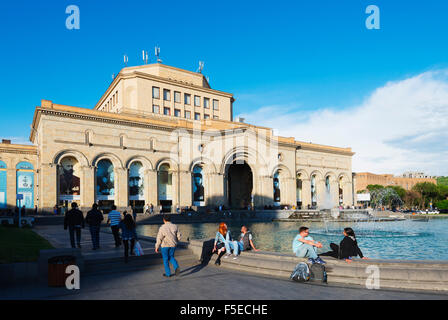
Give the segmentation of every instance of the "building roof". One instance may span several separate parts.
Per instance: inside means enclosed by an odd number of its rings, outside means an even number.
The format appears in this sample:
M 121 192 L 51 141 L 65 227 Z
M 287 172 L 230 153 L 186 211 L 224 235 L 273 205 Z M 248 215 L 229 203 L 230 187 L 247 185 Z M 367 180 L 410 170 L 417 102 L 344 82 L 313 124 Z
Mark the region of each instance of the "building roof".
M 228 97 L 235 101 L 233 94 L 217 90 L 211 88 L 207 80 L 203 74 L 157 63 L 158 64 L 151 64 L 139 66 L 123 68 L 110 84 L 107 89 L 96 104 L 94 109 L 98 109 L 102 104 L 104 100 L 114 89 L 121 80 L 135 78 L 140 78 L 152 80 L 177 86 L 195 90 Z

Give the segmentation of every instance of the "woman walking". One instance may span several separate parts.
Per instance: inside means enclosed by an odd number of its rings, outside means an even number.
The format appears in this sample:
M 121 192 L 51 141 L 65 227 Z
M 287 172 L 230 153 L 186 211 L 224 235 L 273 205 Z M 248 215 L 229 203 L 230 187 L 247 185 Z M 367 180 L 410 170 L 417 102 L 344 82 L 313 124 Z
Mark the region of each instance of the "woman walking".
M 133 252 L 136 239 L 137 239 L 136 229 L 136 225 L 134 220 L 133 219 L 131 214 L 125 214 L 125 215 L 124 219 L 120 222 L 119 227 L 122 231 L 122 238 L 124 246 L 124 260 L 126 264 L 128 262 L 129 250 L 130 248 L 131 255 L 134 255 L 134 252 Z M 129 249 L 129 245 L 130 243 L 130 247 Z

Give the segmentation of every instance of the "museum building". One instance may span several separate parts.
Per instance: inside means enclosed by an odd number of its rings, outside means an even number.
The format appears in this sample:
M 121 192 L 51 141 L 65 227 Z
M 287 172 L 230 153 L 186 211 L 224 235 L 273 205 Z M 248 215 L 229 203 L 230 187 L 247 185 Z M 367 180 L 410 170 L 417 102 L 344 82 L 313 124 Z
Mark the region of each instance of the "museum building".
M 0 209 L 12 209 L 20 205 L 51 213 L 55 205 L 68 205 L 74 201 L 85 211 L 95 202 L 105 209 L 113 204 L 122 209 L 132 205 L 140 211 L 146 203 L 162 207 L 164 212 L 175 212 L 178 207 L 216 207 L 220 205 L 230 208 L 245 209 L 249 207 L 262 208 L 269 206 L 297 206 L 304 209 L 313 207 L 324 208 L 353 205 L 352 148 L 342 148 L 301 142 L 292 137 L 275 136 L 271 128 L 252 125 L 233 118 L 233 94 L 212 89 L 202 73 L 187 71 L 158 63 L 122 69 L 113 80 L 94 108 L 90 109 L 61 105 L 44 99 L 35 110 L 31 126 L 30 141 L 33 145 L 18 145 L 4 139 L 0 145 Z

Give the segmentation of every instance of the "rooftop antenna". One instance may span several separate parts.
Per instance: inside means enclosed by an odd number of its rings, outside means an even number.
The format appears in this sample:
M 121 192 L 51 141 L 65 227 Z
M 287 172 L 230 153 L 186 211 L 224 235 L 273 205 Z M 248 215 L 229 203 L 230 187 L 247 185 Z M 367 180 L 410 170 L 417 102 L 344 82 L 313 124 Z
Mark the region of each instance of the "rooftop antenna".
M 127 67 L 128 59 L 128 57 L 125 53 L 124 57 L 124 61 L 125 67 Z
M 142 56 L 144 64 L 148 64 L 148 59 L 149 55 L 148 57 L 148 52 L 144 50 L 142 52 Z
M 160 56 L 160 47 L 156 46 L 155 49 L 155 54 L 157 63 L 161 63 L 162 61 L 159 56 Z
M 197 71 L 198 73 L 202 73 L 203 67 L 204 69 L 204 63 L 203 61 L 199 61 L 199 66 Z

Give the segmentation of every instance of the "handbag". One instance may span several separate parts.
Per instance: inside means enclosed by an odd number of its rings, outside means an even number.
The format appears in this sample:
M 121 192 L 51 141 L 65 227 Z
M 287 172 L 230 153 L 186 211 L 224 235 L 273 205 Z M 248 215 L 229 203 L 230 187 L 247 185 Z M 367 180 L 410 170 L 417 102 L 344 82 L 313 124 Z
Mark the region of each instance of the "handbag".
M 134 248 L 134 252 L 136 256 L 142 256 L 144 254 L 143 250 L 139 241 L 138 240 L 135 244 Z

